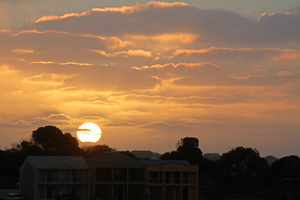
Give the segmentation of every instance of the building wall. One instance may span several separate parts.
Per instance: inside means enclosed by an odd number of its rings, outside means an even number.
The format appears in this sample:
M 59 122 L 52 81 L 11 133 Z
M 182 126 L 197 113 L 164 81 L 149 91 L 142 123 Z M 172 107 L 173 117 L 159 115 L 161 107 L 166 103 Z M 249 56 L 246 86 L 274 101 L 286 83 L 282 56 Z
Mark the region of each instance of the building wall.
M 88 199 L 88 170 L 61 169 L 39 169 L 37 175 L 38 173 L 38 184 L 35 199 L 54 199 L 58 196 L 72 196 L 84 200 Z
M 28 162 L 24 164 L 20 170 L 20 190 L 25 199 L 29 200 L 33 200 L 36 189 L 35 183 L 36 179 L 35 172 L 35 168 L 34 170 Z
M 93 186 L 92 199 L 106 200 L 113 199 L 118 199 L 122 200 L 124 199 L 137 200 L 141 200 L 145 199 L 145 168 L 110 168 L 106 167 L 104 168 L 98 167 L 93 170 L 92 176 L 94 180 Z
M 91 199 L 108 200 L 144 200 L 146 195 L 146 165 L 141 163 L 134 159 L 122 153 L 108 153 L 101 156 L 95 159 L 90 160 L 87 161 L 90 167 L 91 171 Z
M 194 165 L 187 165 L 172 163 L 156 165 L 148 165 L 147 170 L 147 195 L 150 200 L 170 200 L 168 199 L 177 200 L 196 200 L 198 197 L 198 183 L 197 179 L 198 175 L 198 166 Z

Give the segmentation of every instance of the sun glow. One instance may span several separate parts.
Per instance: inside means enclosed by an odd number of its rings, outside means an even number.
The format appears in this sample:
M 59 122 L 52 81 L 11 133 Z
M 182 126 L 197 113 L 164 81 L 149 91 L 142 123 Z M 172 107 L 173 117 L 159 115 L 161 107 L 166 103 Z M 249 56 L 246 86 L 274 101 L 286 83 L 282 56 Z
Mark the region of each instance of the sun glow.
M 100 140 L 101 136 L 101 132 L 102 134 L 100 127 L 93 123 L 89 122 L 83 124 L 78 128 L 77 135 L 78 139 L 82 142 L 92 142 L 94 143 Z

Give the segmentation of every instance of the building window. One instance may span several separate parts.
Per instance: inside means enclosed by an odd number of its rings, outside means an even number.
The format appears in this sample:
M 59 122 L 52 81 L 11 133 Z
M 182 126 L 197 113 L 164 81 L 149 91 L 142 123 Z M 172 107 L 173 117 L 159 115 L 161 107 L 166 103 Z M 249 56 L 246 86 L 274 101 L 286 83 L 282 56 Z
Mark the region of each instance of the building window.
M 122 182 L 126 182 L 127 180 L 127 169 L 125 168 L 117 168 L 113 169 L 113 181 Z
M 96 181 L 111 182 L 112 180 L 112 169 L 110 168 L 97 168 L 96 171 Z
M 81 170 L 66 170 L 65 173 L 65 182 L 83 182 L 83 171 Z
M 150 199 L 153 200 L 161 200 L 162 194 L 161 187 L 151 187 L 150 190 Z
M 150 172 L 149 175 L 150 175 L 149 180 L 150 183 L 161 183 L 161 172 Z
M 71 186 L 65 188 L 65 190 L 66 195 L 68 195 L 68 196 L 77 198 L 82 199 L 83 197 L 83 188 L 78 186 L 72 186 L 70 187 Z
M 173 200 L 173 187 L 166 187 L 165 194 L 165 200 Z
M 183 172 L 183 183 L 187 184 L 188 182 L 189 184 L 189 173 L 187 172 Z
M 113 199 L 116 200 L 114 199 L 119 200 L 124 200 L 128 199 L 127 196 L 127 186 L 125 185 L 114 185 L 113 188 Z
M 39 195 L 41 200 L 51 200 L 56 199 L 56 198 L 58 195 L 58 188 L 55 186 L 41 186 L 39 191 Z
M 40 182 L 50 182 L 48 183 L 54 182 L 58 182 L 58 171 L 56 170 L 41 170 L 40 172 L 40 176 L 39 178 Z
M 184 186 L 183 191 L 183 200 L 188 200 L 189 193 L 188 192 L 188 188 L 185 188 Z
M 165 175 L 165 183 L 171 183 L 171 172 L 166 172 Z
M 130 182 L 141 182 L 145 181 L 145 169 L 141 168 L 140 169 L 136 168 L 131 168 L 133 169 L 129 169 L 128 172 L 129 177 L 128 177 Z
M 128 186 L 128 200 L 140 200 L 145 199 L 145 189 L 144 185 L 136 185 L 132 184 Z
M 174 175 L 175 175 L 174 180 L 174 182 L 178 184 L 179 182 L 180 184 L 180 172 L 175 172 Z
M 112 185 L 110 185 L 96 184 L 96 189 L 95 193 L 96 192 L 95 196 L 96 198 L 94 199 L 108 200 L 112 200 Z

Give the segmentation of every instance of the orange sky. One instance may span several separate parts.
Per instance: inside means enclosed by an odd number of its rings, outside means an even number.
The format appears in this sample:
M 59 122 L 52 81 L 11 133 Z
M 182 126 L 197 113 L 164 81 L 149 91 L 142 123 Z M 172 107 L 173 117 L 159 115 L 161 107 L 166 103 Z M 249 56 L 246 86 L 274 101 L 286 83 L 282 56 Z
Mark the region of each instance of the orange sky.
M 99 144 L 106 144 L 119 150 L 150 150 L 161 153 L 174 150 L 176 142 L 186 136 L 197 137 L 200 142 L 200 147 L 204 153 L 224 153 L 237 146 L 241 146 L 257 148 L 262 155 L 284 156 L 294 154 L 299 156 L 300 146 L 300 106 L 299 102 L 300 90 L 300 9 L 291 3 L 290 9 L 279 12 L 274 8 L 274 12 L 262 13 L 256 17 L 226 9 L 203 8 L 188 1 L 175 3 L 140 1 L 140 4 L 126 4 L 119 6 L 92 7 L 83 11 L 74 8 L 58 15 L 51 11 L 29 15 L 24 24 L 12 17 L 8 17 L 0 22 L 0 77 L 1 81 L 0 94 L 0 129 L 2 136 L 0 143 L 0 149 L 8 148 L 14 143 L 31 136 L 32 131 L 42 126 L 53 125 L 75 136 L 77 128 L 84 122 L 94 122 L 100 126 L 103 133 Z M 13 10 L 9 3 L 2 1 L 9 9 Z M 16 5 L 25 2 L 15 1 Z

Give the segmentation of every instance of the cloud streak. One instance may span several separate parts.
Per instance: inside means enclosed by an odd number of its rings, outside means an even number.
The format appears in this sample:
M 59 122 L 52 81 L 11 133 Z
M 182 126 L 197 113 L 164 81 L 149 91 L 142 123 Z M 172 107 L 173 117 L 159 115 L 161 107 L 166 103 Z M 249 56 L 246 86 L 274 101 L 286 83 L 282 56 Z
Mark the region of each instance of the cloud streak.
M 289 12 L 276 12 L 251 18 L 223 9 L 202 9 L 183 2 L 151 2 L 124 6 L 109 6 L 75 10 L 71 8 L 65 13 L 52 12 L 38 17 L 28 16 L 27 26 L 19 27 L 17 31 L 4 28 L 0 32 L 0 77 L 1 81 L 0 94 L 0 131 L 6 134 L 5 145 L 12 143 L 15 137 L 27 138 L 35 128 L 52 124 L 75 135 L 78 126 L 88 120 L 100 125 L 103 132 L 101 142 L 120 149 L 132 150 L 146 147 L 152 150 L 163 153 L 172 150 L 177 140 L 186 136 L 199 137 L 204 152 L 215 151 L 223 152 L 235 146 L 244 145 L 255 147 L 265 154 L 274 150 L 278 155 L 296 152 L 286 151 L 286 145 L 277 148 L 282 140 L 297 140 L 299 129 L 299 104 L 300 92 L 299 8 Z M 294 149 L 299 149 L 298 145 L 294 144 Z M 9 136 L 13 131 L 14 137 Z

